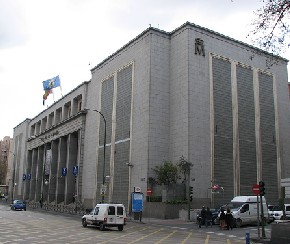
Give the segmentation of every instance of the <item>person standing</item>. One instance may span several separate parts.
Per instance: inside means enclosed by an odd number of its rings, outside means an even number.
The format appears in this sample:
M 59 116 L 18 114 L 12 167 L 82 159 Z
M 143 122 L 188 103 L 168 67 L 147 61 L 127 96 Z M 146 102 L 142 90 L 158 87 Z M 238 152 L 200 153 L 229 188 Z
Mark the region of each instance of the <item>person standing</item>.
M 231 213 L 231 212 L 230 208 L 227 208 L 227 212 L 225 218 L 226 223 L 227 227 L 227 229 L 228 231 L 230 227 L 231 231 L 233 227 L 232 228 L 233 217 Z
M 220 213 L 220 219 L 219 217 L 220 223 L 220 229 L 224 229 L 226 225 L 225 221 L 225 217 L 226 217 L 224 208 L 221 208 Z
M 39 201 L 40 207 L 41 209 L 43 206 L 43 196 L 41 194 L 41 197 Z
M 207 207 L 206 214 L 206 221 L 205 219 L 206 223 L 205 222 L 207 228 L 208 224 L 212 225 L 212 212 L 211 212 L 209 207 Z
M 201 228 L 201 225 L 204 224 L 205 224 L 206 220 L 206 210 L 204 206 L 203 205 L 200 215 L 199 228 Z

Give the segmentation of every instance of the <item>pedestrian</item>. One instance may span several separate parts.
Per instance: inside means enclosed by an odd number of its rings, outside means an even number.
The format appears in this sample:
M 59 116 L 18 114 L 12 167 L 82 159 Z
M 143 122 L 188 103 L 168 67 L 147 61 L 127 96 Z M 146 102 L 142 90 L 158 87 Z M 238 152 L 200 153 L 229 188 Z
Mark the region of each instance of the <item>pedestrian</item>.
M 205 224 L 206 216 L 206 211 L 205 206 L 203 206 L 200 214 L 199 223 L 199 228 L 201 228 L 201 225 Z
M 206 212 L 206 218 L 205 223 L 206 221 L 206 226 L 207 228 L 208 224 L 212 225 L 212 212 L 211 212 L 209 207 L 207 207 Z
M 41 209 L 43 206 L 43 202 L 42 198 L 40 198 L 39 202 L 40 204 Z
M 227 208 L 227 210 L 225 218 L 226 223 L 227 227 L 227 229 L 228 231 L 230 227 L 231 231 L 233 227 L 232 228 L 233 217 L 231 213 L 231 212 L 230 208 Z
M 221 208 L 220 213 L 219 222 L 220 220 L 220 229 L 225 229 L 226 224 L 225 221 L 225 217 L 226 217 L 224 208 Z

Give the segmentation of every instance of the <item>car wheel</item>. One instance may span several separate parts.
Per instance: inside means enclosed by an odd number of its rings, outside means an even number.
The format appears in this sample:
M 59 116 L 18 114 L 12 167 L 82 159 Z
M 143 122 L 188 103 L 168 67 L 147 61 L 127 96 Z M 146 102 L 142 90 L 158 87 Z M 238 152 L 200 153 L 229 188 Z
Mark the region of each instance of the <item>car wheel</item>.
M 236 222 L 236 226 L 237 228 L 241 228 L 242 224 L 242 220 L 241 219 L 237 219 Z
M 24 211 L 26 211 L 26 208 L 24 208 Z
M 101 223 L 100 226 L 100 230 L 103 231 L 104 231 L 105 227 L 103 223 Z
M 118 228 L 119 231 L 122 231 L 123 229 L 123 225 L 119 225 Z
M 87 227 L 87 223 L 85 217 L 84 219 L 83 217 L 82 222 L 83 227 Z

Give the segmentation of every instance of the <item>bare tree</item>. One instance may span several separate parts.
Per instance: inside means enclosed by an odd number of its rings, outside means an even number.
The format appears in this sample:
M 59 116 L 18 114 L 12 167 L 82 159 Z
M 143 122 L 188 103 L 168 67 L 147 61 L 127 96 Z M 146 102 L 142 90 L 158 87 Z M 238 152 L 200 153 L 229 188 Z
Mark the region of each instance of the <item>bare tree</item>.
M 252 40 L 253 44 L 257 46 L 266 51 L 270 52 L 274 54 L 279 54 L 285 50 L 285 48 L 290 46 L 290 40 L 289 36 L 290 30 L 289 22 L 290 18 L 290 0 L 261 0 L 265 3 L 264 6 L 254 12 L 257 18 L 253 20 L 252 25 L 253 29 L 249 35 Z

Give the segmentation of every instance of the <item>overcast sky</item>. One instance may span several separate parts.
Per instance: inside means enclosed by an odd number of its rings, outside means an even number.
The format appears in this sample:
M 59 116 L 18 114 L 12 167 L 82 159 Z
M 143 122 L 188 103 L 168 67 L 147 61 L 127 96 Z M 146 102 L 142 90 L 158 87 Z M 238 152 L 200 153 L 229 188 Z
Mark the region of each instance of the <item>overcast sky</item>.
M 195 24 L 205 27 L 243 42 L 251 43 L 246 37 L 249 32 L 251 20 L 256 16 L 252 13 L 262 4 L 260 0 L 0 0 L 0 102 L 1 106 L 0 129 L 0 141 L 5 136 L 13 137 L 13 128 L 28 118 L 33 118 L 61 96 L 59 88 L 54 89 L 54 97 L 50 94 L 44 107 L 42 103 L 43 90 L 42 81 L 60 75 L 63 96 L 83 82 L 88 81 L 91 77 L 90 69 L 130 41 L 151 25 L 152 26 L 168 32 L 172 31 L 188 21 Z M 283 57 L 290 59 L 289 50 Z

